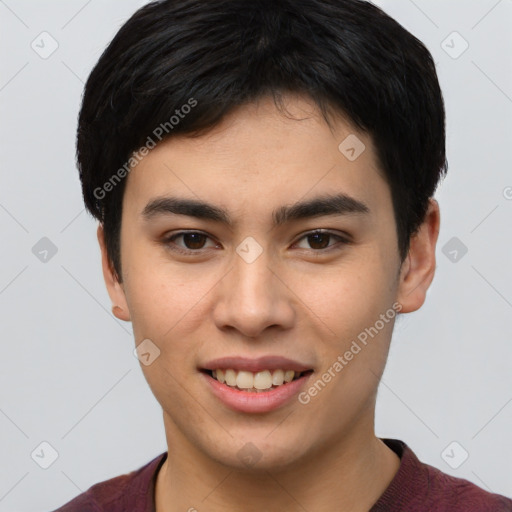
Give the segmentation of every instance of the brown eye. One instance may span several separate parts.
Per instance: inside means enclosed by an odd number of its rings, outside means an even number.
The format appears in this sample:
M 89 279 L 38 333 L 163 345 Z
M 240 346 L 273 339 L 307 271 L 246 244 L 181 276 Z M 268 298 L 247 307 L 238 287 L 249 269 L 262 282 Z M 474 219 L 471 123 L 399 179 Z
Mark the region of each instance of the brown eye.
M 203 249 L 208 248 L 206 244 L 210 237 L 204 233 L 198 232 L 180 232 L 166 238 L 163 243 L 170 249 L 179 252 L 187 253 L 198 252 Z M 215 244 L 208 246 L 214 248 Z M 181 243 L 176 242 L 181 239 Z
M 331 238 L 331 235 L 324 233 L 316 233 L 308 236 L 308 241 L 311 248 L 316 249 L 324 249 L 329 246 L 329 242 Z
M 350 241 L 346 238 L 327 231 L 317 231 L 312 232 L 305 235 L 300 239 L 297 245 L 302 249 L 311 249 L 318 252 L 329 250 L 337 245 L 341 247 L 350 243 Z M 303 240 L 307 242 L 307 246 L 301 245 Z M 332 243 L 333 239 L 335 243 Z
M 184 244 L 187 249 L 199 249 L 203 248 L 207 238 L 205 235 L 198 233 L 188 233 L 183 235 L 182 234 Z

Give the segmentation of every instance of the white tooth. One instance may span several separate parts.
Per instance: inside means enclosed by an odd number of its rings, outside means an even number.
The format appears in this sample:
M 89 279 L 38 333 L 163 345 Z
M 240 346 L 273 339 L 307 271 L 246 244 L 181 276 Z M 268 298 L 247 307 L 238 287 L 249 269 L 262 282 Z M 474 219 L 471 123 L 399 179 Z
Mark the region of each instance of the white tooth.
M 216 370 L 212 370 L 212 377 L 215 378 L 216 378 Z
M 295 373 L 293 370 L 289 370 L 284 373 L 284 381 L 287 382 L 287 383 L 292 381 L 294 377 Z
M 282 385 L 284 381 L 284 371 L 280 369 L 273 371 L 272 378 L 272 384 L 278 386 L 278 385 Z
M 223 383 L 225 382 L 225 378 L 224 373 L 221 369 L 217 369 L 216 372 L 216 376 L 217 380 L 221 383 Z
M 237 385 L 236 378 L 236 372 L 232 369 L 227 369 L 225 372 L 225 381 L 227 385 L 231 386 L 235 386 Z
M 253 388 L 254 382 L 254 377 L 252 372 L 244 371 L 239 371 L 237 376 L 236 379 L 236 384 L 239 388 L 244 389 L 248 389 Z
M 267 389 L 271 388 L 272 384 L 272 377 L 270 371 L 266 370 L 258 372 L 254 375 L 254 388 L 261 390 Z

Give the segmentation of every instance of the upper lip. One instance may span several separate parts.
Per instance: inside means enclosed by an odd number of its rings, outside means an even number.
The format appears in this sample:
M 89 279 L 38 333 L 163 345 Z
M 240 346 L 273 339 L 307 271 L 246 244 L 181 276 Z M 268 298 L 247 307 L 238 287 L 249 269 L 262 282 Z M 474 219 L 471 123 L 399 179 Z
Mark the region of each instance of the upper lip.
M 285 357 L 273 355 L 268 355 L 257 358 L 248 358 L 237 356 L 229 356 L 215 359 L 206 363 L 202 368 L 208 370 L 224 369 L 245 370 L 243 371 L 257 372 L 265 370 L 274 370 L 278 369 L 287 370 L 293 370 L 296 372 L 301 372 L 311 370 L 311 367 Z

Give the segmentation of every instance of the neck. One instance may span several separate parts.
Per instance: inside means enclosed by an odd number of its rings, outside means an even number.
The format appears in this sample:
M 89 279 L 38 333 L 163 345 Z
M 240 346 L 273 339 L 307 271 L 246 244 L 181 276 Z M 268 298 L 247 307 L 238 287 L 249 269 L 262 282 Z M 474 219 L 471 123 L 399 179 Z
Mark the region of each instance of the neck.
M 335 502 L 337 510 L 349 510 L 353 512 L 367 512 L 383 493 L 398 470 L 400 463 L 398 456 L 373 434 L 373 421 L 370 429 L 357 428 L 353 434 L 320 449 L 314 454 L 308 453 L 307 459 L 275 470 L 260 470 L 229 467 L 207 456 L 180 434 L 174 425 L 169 425 L 169 418 L 165 418 L 168 441 L 168 457 L 158 473 L 155 490 L 156 512 L 200 511 L 221 512 L 249 511 L 272 510 L 331 512 Z

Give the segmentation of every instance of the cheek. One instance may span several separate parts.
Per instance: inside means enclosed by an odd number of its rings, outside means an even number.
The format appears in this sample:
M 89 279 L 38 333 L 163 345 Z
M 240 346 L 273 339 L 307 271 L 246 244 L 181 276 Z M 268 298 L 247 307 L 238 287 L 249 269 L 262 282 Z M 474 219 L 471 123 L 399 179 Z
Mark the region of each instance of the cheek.
M 123 248 L 123 272 L 125 279 L 125 287 L 135 334 L 140 336 L 162 338 L 199 300 L 203 289 L 207 284 L 204 279 L 199 279 L 189 268 L 185 270 L 176 264 L 172 264 L 170 258 L 166 256 L 165 250 L 151 242 L 145 241 L 137 243 L 134 238 L 127 235 Z
M 328 270 L 319 271 L 308 275 L 301 275 L 296 281 L 296 293 L 310 310 L 308 314 L 316 324 L 321 333 L 325 333 L 325 339 L 331 340 L 338 348 L 342 348 L 343 343 L 356 337 L 363 330 L 373 324 L 390 306 L 393 302 L 393 296 L 389 284 L 389 270 L 385 261 L 380 259 L 374 249 L 369 248 L 366 251 L 362 251 Z
M 394 299 L 389 284 L 389 271 L 378 256 L 366 259 L 357 265 L 341 266 L 327 278 L 316 284 L 315 292 L 310 297 L 311 310 L 319 316 L 315 326 L 323 331 L 316 332 L 316 352 L 321 353 L 322 367 L 305 391 L 304 401 L 311 401 L 307 406 L 318 428 L 323 428 L 335 435 L 340 424 L 372 407 L 380 377 L 385 367 L 396 312 L 393 308 Z M 303 289 L 311 288 L 314 280 L 308 282 L 302 281 Z
M 148 383 L 156 398 L 165 410 L 178 410 L 185 406 L 182 387 L 195 369 L 196 348 L 191 335 L 196 332 L 198 323 L 204 318 L 201 299 L 205 292 L 200 280 L 188 278 L 181 273 L 170 271 L 157 265 L 149 265 L 141 260 L 141 265 L 136 265 L 134 258 L 131 270 L 131 276 L 128 281 L 129 295 L 128 305 L 130 309 L 135 340 L 137 345 L 148 338 L 157 348 L 157 357 L 148 365 L 141 364 L 141 368 Z
M 148 267 L 138 270 L 130 282 L 130 290 L 129 303 L 134 331 L 137 340 L 142 336 L 161 341 L 165 348 L 175 338 L 197 319 L 201 312 L 201 298 L 205 293 L 205 287 L 209 283 L 203 280 L 194 280 L 176 272 L 161 272 L 159 267 Z

